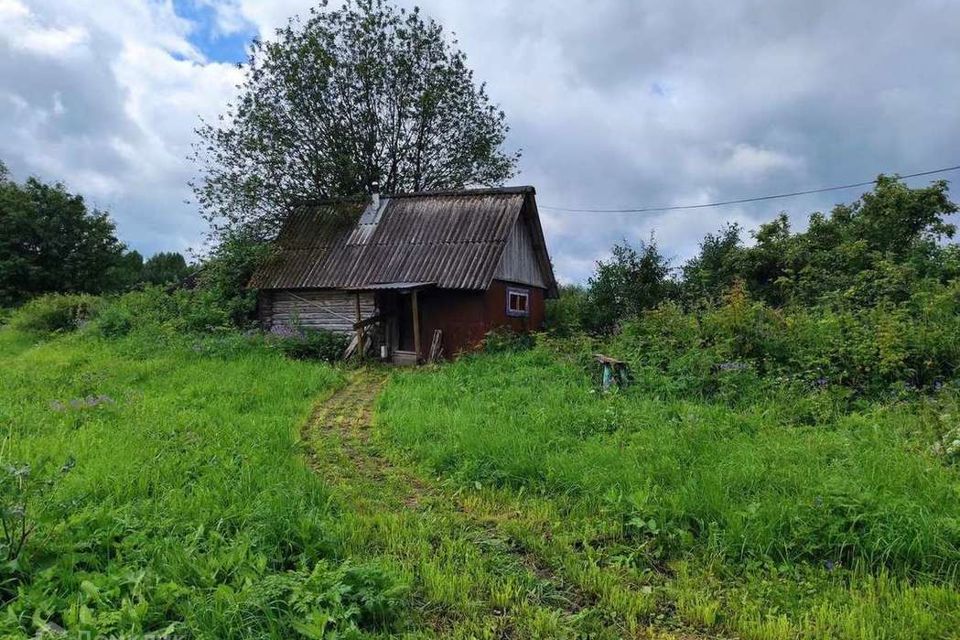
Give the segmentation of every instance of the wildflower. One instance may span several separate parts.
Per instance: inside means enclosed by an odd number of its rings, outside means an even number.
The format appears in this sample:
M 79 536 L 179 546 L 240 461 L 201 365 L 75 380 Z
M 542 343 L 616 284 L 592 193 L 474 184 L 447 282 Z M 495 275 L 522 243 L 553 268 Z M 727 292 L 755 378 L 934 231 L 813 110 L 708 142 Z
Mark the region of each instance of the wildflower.
M 747 369 L 750 367 L 746 363 L 738 362 L 725 362 L 718 365 L 719 370 L 724 371 L 742 371 Z
M 298 338 L 296 339 L 304 338 L 302 332 L 296 328 L 286 324 L 278 324 L 271 327 L 270 332 L 273 336 L 281 338 Z

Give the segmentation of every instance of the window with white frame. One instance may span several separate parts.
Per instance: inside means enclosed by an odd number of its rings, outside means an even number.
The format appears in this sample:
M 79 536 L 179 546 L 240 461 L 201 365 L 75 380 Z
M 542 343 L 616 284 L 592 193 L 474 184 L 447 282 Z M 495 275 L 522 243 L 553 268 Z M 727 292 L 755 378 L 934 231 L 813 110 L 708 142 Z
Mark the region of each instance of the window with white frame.
M 524 317 L 529 316 L 529 290 L 523 289 L 507 288 L 507 306 L 506 310 L 508 316 L 519 317 Z

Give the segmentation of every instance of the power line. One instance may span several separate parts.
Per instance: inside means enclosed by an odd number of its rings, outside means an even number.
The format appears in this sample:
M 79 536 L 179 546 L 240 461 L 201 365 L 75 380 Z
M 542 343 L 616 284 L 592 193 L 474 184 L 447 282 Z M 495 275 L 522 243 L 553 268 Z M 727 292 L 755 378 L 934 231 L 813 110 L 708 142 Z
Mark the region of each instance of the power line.
M 812 189 L 787 193 L 761 196 L 701 204 L 615 209 L 568 208 L 545 205 L 538 205 L 539 208 L 562 212 L 579 213 L 641 213 L 699 209 L 729 205 L 772 200 L 860 187 L 877 184 L 877 179 L 872 180 L 849 184 Z M 903 175 L 895 176 L 904 179 L 960 170 L 960 165 Z

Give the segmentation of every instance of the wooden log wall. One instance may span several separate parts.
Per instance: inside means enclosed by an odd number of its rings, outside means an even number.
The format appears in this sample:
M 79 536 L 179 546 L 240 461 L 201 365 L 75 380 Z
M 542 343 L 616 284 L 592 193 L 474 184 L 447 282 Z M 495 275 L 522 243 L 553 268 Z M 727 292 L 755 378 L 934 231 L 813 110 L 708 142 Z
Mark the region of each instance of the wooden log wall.
M 271 327 L 280 325 L 297 326 L 312 329 L 320 329 L 342 333 L 355 333 L 353 326 L 357 317 L 356 293 L 327 290 L 301 291 L 276 290 L 271 293 L 271 302 L 269 310 Z M 377 314 L 373 292 L 364 292 L 359 294 L 361 319 L 366 319 Z

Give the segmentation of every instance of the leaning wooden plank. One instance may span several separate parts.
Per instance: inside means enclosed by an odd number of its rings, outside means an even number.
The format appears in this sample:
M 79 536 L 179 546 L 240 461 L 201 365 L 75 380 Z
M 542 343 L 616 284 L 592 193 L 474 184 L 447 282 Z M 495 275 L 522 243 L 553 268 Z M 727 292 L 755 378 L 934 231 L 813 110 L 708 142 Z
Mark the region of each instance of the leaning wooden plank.
M 429 354 L 428 362 L 435 362 L 440 359 L 442 351 L 442 332 L 440 329 L 436 329 L 433 334 L 433 337 Z
M 364 337 L 362 353 L 364 356 L 368 356 L 372 354 L 373 350 L 374 342 L 373 338 L 368 334 L 364 334 Z
M 358 345 L 357 341 L 357 337 L 355 334 L 352 339 L 346 348 L 343 354 L 343 359 L 345 360 L 350 358 L 356 350 Z

